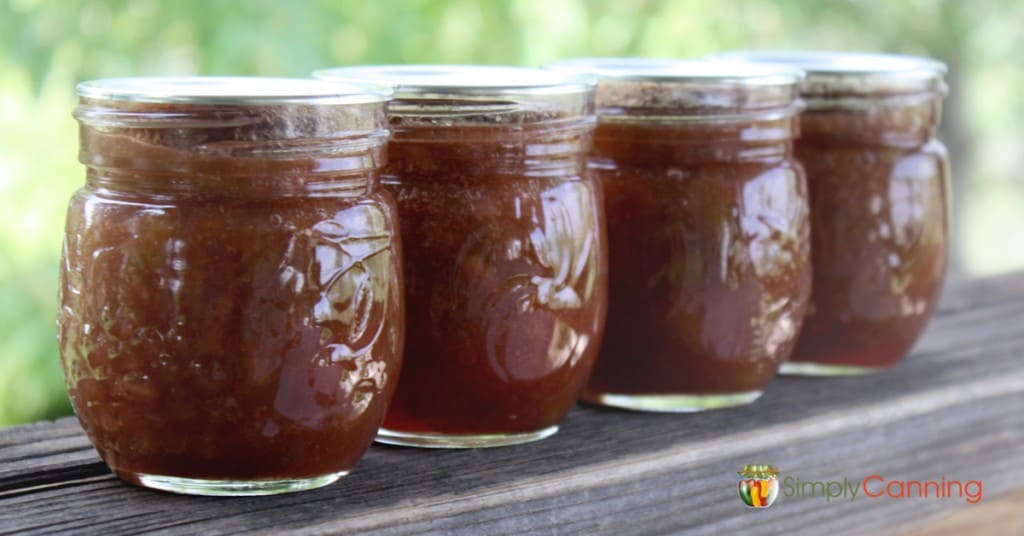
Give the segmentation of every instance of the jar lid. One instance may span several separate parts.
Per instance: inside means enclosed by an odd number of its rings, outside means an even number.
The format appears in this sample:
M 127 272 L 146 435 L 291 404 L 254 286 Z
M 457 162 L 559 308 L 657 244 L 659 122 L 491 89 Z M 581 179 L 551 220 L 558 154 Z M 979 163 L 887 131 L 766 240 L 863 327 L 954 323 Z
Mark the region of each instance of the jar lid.
M 719 54 L 712 57 L 722 59 L 788 65 L 802 69 L 808 74 L 803 86 L 803 94 L 812 96 L 843 93 L 858 94 L 901 93 L 932 90 L 945 91 L 944 79 L 947 69 L 945 64 L 934 59 L 904 55 L 871 53 L 819 51 L 745 51 Z
M 518 95 L 560 95 L 585 93 L 593 89 L 594 82 L 592 78 L 553 72 L 540 69 L 517 67 L 470 65 L 375 65 L 326 69 L 315 71 L 313 77 L 324 80 L 349 79 L 365 80 L 392 86 L 398 99 L 432 98 L 439 97 Z
M 803 77 L 803 71 L 792 66 L 721 60 L 686 60 L 631 58 L 585 58 L 557 62 L 546 66 L 550 70 L 595 76 L 598 80 L 596 103 L 599 115 L 605 120 L 616 117 L 625 120 L 642 117 L 666 121 L 705 120 L 753 120 L 792 115 L 799 111 L 798 86 Z
M 593 77 L 554 72 L 533 68 L 469 65 L 378 65 L 317 70 L 313 76 L 323 80 L 355 79 L 390 85 L 395 90 L 395 98 L 388 107 L 392 128 L 426 126 L 443 126 L 489 124 L 502 125 L 548 123 L 555 121 L 569 121 L 581 128 L 592 121 Z
M 548 69 L 561 72 L 570 72 L 595 76 L 599 81 L 641 81 L 675 83 L 718 83 L 742 86 L 781 86 L 797 84 L 803 77 L 803 72 L 799 68 L 783 65 L 774 66 L 766 64 L 736 61 L 655 59 L 651 58 L 581 58 L 552 63 L 544 66 Z
M 384 102 L 391 98 L 392 90 L 389 86 L 362 81 L 344 80 L 334 80 L 330 82 L 308 79 L 257 77 L 219 77 L 194 76 L 190 77 L 136 77 L 100 79 L 79 83 L 76 88 L 80 97 L 91 99 L 124 102 L 235 105 L 318 104 L 324 105 Z

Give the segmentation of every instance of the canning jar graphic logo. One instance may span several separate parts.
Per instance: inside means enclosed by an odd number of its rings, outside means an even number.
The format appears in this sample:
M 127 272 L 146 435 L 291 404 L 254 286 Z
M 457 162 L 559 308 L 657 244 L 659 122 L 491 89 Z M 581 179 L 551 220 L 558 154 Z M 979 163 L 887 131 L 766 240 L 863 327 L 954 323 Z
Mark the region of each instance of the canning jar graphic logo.
M 740 498 L 746 506 L 756 508 L 766 508 L 772 505 L 777 497 L 779 492 L 778 475 L 778 470 L 770 465 L 745 465 L 738 474 L 740 478 L 738 486 Z

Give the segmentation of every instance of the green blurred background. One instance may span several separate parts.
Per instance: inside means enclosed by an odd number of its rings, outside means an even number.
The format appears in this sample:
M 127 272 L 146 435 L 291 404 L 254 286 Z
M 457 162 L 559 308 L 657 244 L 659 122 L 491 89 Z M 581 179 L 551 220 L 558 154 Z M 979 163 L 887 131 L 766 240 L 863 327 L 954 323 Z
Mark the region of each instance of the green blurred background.
M 941 135 L 951 148 L 955 177 L 954 251 L 951 277 L 970 277 L 1024 268 L 1024 119 L 1024 0 L 834 0 L 634 0 L 356 0 L 352 1 L 210 0 L 0 0 L 0 257 L 0 427 L 69 414 L 54 337 L 57 273 L 65 206 L 71 192 L 83 183 L 84 169 L 76 162 L 77 130 L 71 115 L 76 81 L 111 76 L 193 74 L 304 76 L 323 66 L 372 63 L 476 63 L 536 65 L 564 57 L 616 55 L 692 57 L 724 50 L 750 48 L 793 48 L 886 51 L 933 56 L 949 63 L 951 92 Z

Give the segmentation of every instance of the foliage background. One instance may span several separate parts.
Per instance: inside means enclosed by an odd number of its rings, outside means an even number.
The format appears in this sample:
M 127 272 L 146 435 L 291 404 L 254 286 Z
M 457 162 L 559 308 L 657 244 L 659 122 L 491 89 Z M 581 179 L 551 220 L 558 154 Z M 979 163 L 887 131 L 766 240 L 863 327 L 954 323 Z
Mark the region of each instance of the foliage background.
M 566 56 L 613 56 L 692 57 L 725 50 L 751 48 L 795 48 L 885 51 L 934 56 L 950 64 L 950 90 L 942 136 L 951 148 L 956 183 L 953 278 L 1024 268 L 1024 54 L 1024 2 L 1016 0 L 411 0 L 315 0 L 286 2 L 277 0 L 0 0 L 0 407 L 0 426 L 69 414 L 54 336 L 57 270 L 66 200 L 83 181 L 84 169 L 76 162 L 77 130 L 72 118 L 75 82 L 99 77 L 168 74 L 211 74 L 305 76 L 318 67 L 368 63 L 475 63 L 537 65 Z

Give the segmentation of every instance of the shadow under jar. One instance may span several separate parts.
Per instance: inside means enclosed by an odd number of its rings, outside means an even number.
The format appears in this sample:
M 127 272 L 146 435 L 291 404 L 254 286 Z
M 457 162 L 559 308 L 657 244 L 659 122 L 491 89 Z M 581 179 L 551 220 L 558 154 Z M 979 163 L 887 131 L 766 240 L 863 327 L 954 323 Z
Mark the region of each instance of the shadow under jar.
M 378 186 L 387 132 L 384 106 L 392 91 L 385 86 L 328 84 L 310 80 L 199 77 L 112 79 L 79 84 L 80 160 L 87 167 L 86 186 L 74 193 L 68 213 L 61 276 L 58 335 L 69 394 L 80 422 L 107 465 L 127 482 L 173 492 L 209 495 L 273 494 L 323 486 L 346 474 L 372 442 L 396 383 L 403 344 L 403 296 L 394 200 Z
M 810 189 L 814 275 L 811 303 L 805 325 L 791 359 L 781 367 L 785 374 L 820 375 L 860 374 L 885 369 L 903 358 L 922 334 L 940 296 L 948 254 L 949 163 L 945 146 L 933 136 L 941 118 L 941 102 L 946 93 L 944 64 L 929 59 L 890 55 L 818 52 L 771 53 L 738 53 L 734 55 L 750 60 L 788 63 L 808 72 L 802 93 L 808 107 L 801 115 L 802 135 L 796 145 L 796 155 L 806 170 Z
M 600 343 L 606 309 L 606 248 L 600 187 L 582 173 L 593 130 L 591 82 L 532 69 L 461 66 L 381 66 L 328 70 L 316 75 L 352 77 L 394 84 L 397 99 L 389 106 L 392 135 L 384 182 L 398 200 L 406 263 L 408 340 L 403 374 L 377 441 L 384 443 L 425 447 L 477 447 L 511 445 L 551 436 L 574 404 L 590 372 Z
M 603 183 L 609 234 L 609 311 L 603 348 L 582 399 L 588 402 L 641 411 L 688 412 L 747 404 L 759 397 L 793 347 L 805 312 L 810 286 L 808 203 L 804 174 L 792 157 L 792 141 L 797 134 L 798 84 L 802 74 L 796 69 L 712 62 L 626 59 L 568 60 L 548 68 L 596 75 L 599 80 L 596 95 L 598 122 L 589 170 Z

